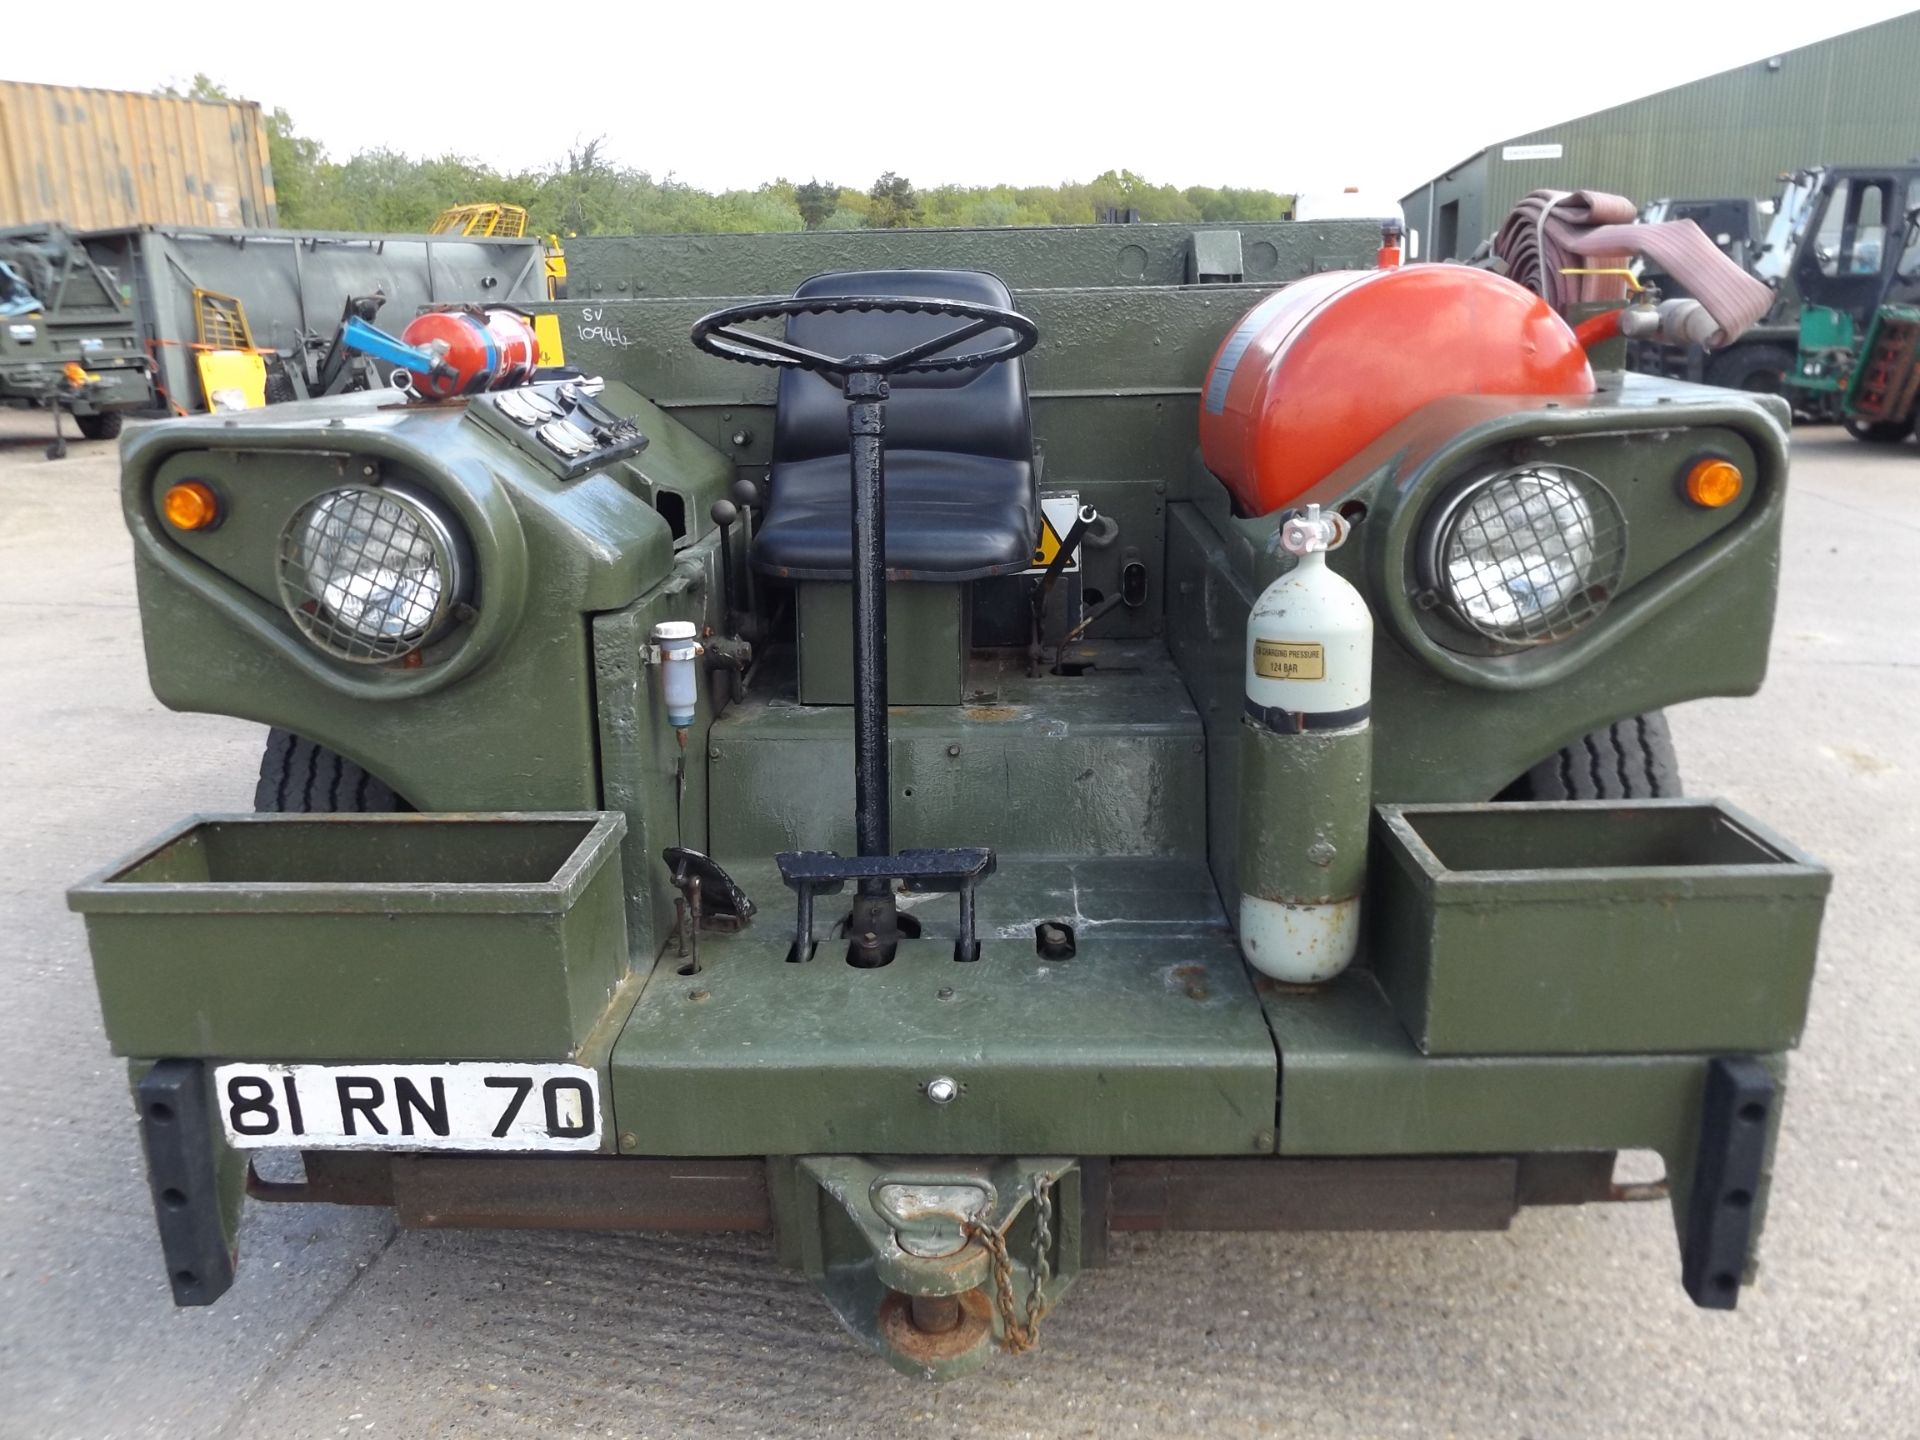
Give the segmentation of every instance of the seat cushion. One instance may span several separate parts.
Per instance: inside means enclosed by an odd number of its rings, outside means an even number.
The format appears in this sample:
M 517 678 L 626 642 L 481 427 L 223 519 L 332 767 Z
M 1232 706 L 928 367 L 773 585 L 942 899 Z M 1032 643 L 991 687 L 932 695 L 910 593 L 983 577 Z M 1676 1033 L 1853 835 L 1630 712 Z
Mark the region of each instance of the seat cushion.
M 1031 563 L 1040 523 L 1032 466 L 1027 462 L 945 452 L 898 450 L 888 446 L 885 461 L 885 558 L 889 580 L 969 580 L 1026 569 Z M 775 465 L 770 478 L 772 498 L 755 539 L 755 564 L 764 573 L 795 579 L 849 579 L 852 567 L 851 480 L 845 455 Z
M 898 375 L 889 381 L 886 445 L 886 554 L 889 577 L 896 580 L 958 581 L 1021 570 L 1029 565 L 1040 523 L 1025 372 L 1017 359 L 975 370 Z M 789 370 L 779 380 L 767 513 L 754 541 L 754 564 L 765 573 L 793 578 L 843 580 L 851 577 L 851 500 L 846 405 L 840 387 L 814 374 Z M 894 353 L 963 325 L 955 316 L 847 312 L 790 317 L 787 338 L 825 354 Z M 1012 300 L 1001 280 L 983 272 L 890 270 L 828 274 L 803 282 L 796 297 L 895 295 L 951 299 L 1009 308 Z M 966 343 L 966 349 L 989 348 L 1009 337 L 997 329 Z

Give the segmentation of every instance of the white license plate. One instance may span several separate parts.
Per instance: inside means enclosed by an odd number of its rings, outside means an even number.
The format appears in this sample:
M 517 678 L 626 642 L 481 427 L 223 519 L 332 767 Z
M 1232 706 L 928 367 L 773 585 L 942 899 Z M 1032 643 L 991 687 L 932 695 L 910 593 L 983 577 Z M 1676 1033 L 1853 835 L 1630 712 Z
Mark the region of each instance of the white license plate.
M 227 1142 L 238 1149 L 281 1148 L 396 1150 L 589 1151 L 599 1149 L 601 1121 L 597 1070 L 572 1064 L 462 1063 L 341 1065 L 229 1063 L 215 1069 L 216 1092 Z

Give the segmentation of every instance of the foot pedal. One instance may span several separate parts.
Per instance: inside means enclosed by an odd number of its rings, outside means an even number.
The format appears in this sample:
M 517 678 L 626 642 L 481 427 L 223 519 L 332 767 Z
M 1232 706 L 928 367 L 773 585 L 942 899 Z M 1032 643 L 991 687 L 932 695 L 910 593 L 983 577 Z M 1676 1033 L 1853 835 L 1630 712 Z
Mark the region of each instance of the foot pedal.
M 784 883 L 796 892 L 795 955 L 803 959 L 812 952 L 814 924 L 813 913 L 815 897 L 840 893 L 849 881 L 902 882 L 919 892 L 959 894 L 960 924 L 954 959 L 969 962 L 978 959 L 980 951 L 976 924 L 975 887 L 996 870 L 995 851 L 985 846 L 946 849 L 905 850 L 890 856 L 845 857 L 826 851 L 784 852 L 775 856 Z

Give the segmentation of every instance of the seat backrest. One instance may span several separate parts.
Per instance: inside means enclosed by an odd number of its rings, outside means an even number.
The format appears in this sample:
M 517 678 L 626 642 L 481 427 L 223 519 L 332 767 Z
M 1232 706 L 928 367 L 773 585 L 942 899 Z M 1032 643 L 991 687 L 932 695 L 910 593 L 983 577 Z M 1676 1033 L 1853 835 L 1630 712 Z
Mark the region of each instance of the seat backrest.
M 1033 446 L 1024 370 L 1018 359 L 976 369 L 895 376 L 890 379 L 886 445 L 890 450 L 938 451 L 1031 462 Z M 848 452 L 847 407 L 841 388 L 819 375 L 783 369 L 779 382 L 772 458 L 775 465 Z M 894 353 L 967 323 L 955 316 L 847 312 L 789 317 L 785 335 L 796 343 L 825 354 Z M 796 298 L 891 295 L 948 299 L 1012 309 L 1010 292 L 998 277 L 981 271 L 879 270 L 829 273 L 810 278 L 795 290 Z M 966 349 L 990 348 L 1013 338 L 998 328 L 965 342 Z

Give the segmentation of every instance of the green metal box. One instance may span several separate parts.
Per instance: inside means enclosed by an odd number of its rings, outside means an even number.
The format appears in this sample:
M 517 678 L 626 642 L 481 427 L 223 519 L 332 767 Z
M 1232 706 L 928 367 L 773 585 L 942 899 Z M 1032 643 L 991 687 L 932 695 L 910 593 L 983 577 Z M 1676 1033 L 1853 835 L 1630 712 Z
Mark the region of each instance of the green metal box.
M 265 815 L 194 816 L 69 892 L 69 905 L 85 916 L 107 1033 L 115 1053 L 130 1056 L 264 1060 L 565 1059 L 574 1056 L 629 968 L 618 852 L 626 821 L 616 813 Z
M 971 641 L 968 585 L 897 581 L 886 586 L 888 649 L 888 699 L 890 705 L 959 705 L 963 700 Z M 854 680 L 849 636 L 852 622 L 852 585 L 843 582 L 803 581 L 796 585 L 798 616 L 798 699 L 803 706 L 851 706 L 854 699 Z
M 1369 951 L 1376 976 L 1414 1041 L 1428 1056 L 1775 1052 L 1795 1045 L 1804 1023 L 1829 872 L 1737 811 L 1714 801 L 1648 800 L 1474 805 L 1384 805 L 1377 808 L 1368 900 Z

